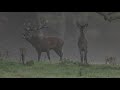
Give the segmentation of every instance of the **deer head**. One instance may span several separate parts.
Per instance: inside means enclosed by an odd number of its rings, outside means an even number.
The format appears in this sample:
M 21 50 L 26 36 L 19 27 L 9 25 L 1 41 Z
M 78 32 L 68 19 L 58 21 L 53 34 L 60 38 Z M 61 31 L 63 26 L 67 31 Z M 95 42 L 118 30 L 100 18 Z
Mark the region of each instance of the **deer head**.
M 47 25 L 48 22 L 49 21 L 44 18 L 40 18 L 39 23 L 34 24 L 31 22 L 24 23 L 24 27 L 25 25 L 24 29 L 23 38 L 29 40 L 33 38 L 33 37 L 37 37 L 39 34 L 39 36 L 42 35 L 43 37 L 43 33 L 39 30 L 49 27 Z
M 76 24 L 80 31 L 81 32 L 83 32 L 85 28 L 89 27 L 88 26 L 88 24 L 80 24 L 77 20 Z
M 39 30 L 44 28 L 48 28 L 48 20 L 46 20 L 46 19 L 41 17 L 39 20 L 39 27 L 38 28 Z

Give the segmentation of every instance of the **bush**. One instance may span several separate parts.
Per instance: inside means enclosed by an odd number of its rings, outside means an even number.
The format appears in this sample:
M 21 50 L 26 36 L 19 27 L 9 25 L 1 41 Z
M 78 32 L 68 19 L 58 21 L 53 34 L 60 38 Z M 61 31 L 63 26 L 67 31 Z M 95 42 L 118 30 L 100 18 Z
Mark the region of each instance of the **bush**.
M 116 65 L 116 57 L 111 57 L 113 56 L 109 57 L 106 57 L 105 59 L 105 63 L 108 64 L 112 65 Z

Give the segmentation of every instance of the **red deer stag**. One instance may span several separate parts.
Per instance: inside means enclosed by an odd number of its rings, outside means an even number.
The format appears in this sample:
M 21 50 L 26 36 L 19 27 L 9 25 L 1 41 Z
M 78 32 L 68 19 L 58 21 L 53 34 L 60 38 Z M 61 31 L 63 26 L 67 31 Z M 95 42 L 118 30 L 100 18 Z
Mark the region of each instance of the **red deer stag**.
M 41 30 L 41 29 L 46 28 L 47 28 L 47 20 L 42 18 L 40 20 L 40 24 L 36 27 L 37 26 L 30 24 L 32 23 L 27 23 L 27 26 L 25 23 L 25 29 L 24 27 L 25 32 L 23 33 L 24 39 L 26 39 L 31 45 L 32 43 L 32 45 L 36 50 L 38 54 L 38 61 L 40 61 L 41 54 L 42 52 L 46 52 L 49 60 L 50 60 L 50 52 L 48 51 L 53 50 L 55 51 L 58 56 L 59 54 L 60 60 L 62 60 L 63 54 L 62 50 L 64 43 L 65 42 L 61 39 L 57 37 L 53 36 L 45 36 Z

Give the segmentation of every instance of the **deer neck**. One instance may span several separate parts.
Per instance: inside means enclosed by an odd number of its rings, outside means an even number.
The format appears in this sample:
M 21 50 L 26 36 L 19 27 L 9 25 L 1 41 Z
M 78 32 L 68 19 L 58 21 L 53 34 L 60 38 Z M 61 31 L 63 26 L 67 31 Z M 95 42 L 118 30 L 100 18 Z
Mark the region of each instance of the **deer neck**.
M 85 33 L 84 35 L 83 29 L 80 33 L 80 38 L 85 38 Z

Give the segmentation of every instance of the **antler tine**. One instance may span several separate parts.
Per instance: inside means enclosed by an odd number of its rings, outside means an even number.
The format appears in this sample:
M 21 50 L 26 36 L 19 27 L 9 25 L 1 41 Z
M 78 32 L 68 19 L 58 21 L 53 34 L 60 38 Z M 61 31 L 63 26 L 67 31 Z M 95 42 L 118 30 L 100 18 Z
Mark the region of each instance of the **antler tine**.
M 27 35 L 27 33 L 25 32 L 20 33 L 22 34 L 22 38 L 26 39 Z

